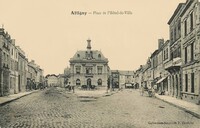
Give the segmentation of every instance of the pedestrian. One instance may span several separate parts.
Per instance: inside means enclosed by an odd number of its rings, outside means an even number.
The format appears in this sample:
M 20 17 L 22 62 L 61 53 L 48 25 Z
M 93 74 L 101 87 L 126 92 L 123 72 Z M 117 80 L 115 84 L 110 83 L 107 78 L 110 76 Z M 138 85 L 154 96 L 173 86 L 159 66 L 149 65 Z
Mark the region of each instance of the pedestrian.
M 153 96 L 153 89 L 150 85 L 148 88 L 148 92 L 150 98 L 151 97 Z
M 66 91 L 67 89 L 67 84 L 64 85 L 65 89 Z
M 70 81 L 68 85 L 69 93 L 71 90 L 71 88 Z
M 157 86 L 156 83 L 153 87 L 153 88 L 156 94 L 157 90 Z
M 152 89 L 152 96 L 155 97 L 155 90 L 153 86 Z
M 143 97 L 144 92 L 144 88 L 142 84 L 141 89 L 141 94 Z
M 75 86 L 71 86 L 74 94 L 75 91 Z

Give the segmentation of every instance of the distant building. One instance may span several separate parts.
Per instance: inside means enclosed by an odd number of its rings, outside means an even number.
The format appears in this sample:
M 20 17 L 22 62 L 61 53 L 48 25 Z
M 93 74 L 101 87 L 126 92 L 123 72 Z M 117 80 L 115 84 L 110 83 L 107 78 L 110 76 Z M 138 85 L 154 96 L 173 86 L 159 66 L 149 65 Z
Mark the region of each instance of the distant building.
M 151 66 L 151 62 L 150 58 L 148 58 L 146 64 L 141 67 L 143 67 L 142 71 L 142 75 L 143 85 L 148 88 L 150 88 L 152 86 L 153 76 L 152 78 Z
M 131 88 L 135 87 L 136 83 L 135 77 L 135 73 L 134 71 L 122 70 L 111 70 L 111 74 L 113 79 L 112 82 L 114 86 L 112 87 L 119 88 L 127 88 L 131 87 Z
M 52 75 L 48 75 L 45 77 L 47 81 L 48 87 L 59 86 L 58 83 L 58 76 L 54 74 L 50 74 Z
M 70 59 L 70 81 L 69 79 L 70 84 L 76 86 L 80 87 L 80 86 L 84 85 L 88 87 L 94 85 L 97 87 L 106 87 L 109 74 L 108 59 L 104 57 L 104 56 L 101 51 L 91 49 L 91 40 L 88 39 L 87 41 L 88 45 L 87 44 L 87 49 L 82 51 L 77 51 L 74 56 Z
M 65 75 L 63 74 L 59 74 L 58 77 L 58 86 L 61 87 L 65 87 Z
M 39 88 L 40 88 L 40 86 L 44 84 L 43 73 L 43 69 L 41 69 L 39 65 L 36 64 L 34 60 L 32 60 L 28 63 L 29 65 L 30 66 L 31 66 L 35 69 L 36 73 L 35 81 L 36 89 Z
M 27 65 L 26 60 L 27 62 L 26 58 L 25 53 L 19 46 L 16 46 L 18 51 L 18 82 L 19 92 L 23 92 L 26 91 L 27 80 L 26 71 L 26 63 Z
M 10 45 L 10 58 L 11 56 L 10 61 L 10 94 L 15 94 L 19 92 L 18 79 L 18 50 L 15 45 L 15 40 L 13 39 Z
M 28 63 L 28 67 L 27 80 L 27 90 L 31 90 L 36 89 L 36 85 L 35 81 L 36 79 L 37 71 L 34 67 L 29 64 Z
M 111 82 L 112 84 L 112 88 L 121 88 L 120 83 L 120 72 L 117 70 L 111 70 L 111 74 L 112 78 L 111 76 L 112 80 Z

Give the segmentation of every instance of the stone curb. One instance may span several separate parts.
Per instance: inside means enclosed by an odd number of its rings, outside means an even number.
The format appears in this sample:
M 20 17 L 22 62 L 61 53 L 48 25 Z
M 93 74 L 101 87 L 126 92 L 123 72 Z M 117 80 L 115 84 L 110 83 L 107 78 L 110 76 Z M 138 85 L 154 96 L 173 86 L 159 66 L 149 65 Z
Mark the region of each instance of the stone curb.
M 200 118 L 200 114 L 197 113 L 187 109 L 181 106 L 177 105 L 165 100 L 160 98 L 156 96 L 155 95 L 156 98 L 169 104 L 182 110 L 198 118 L 199 120 Z
M 6 104 L 21 98 L 27 96 L 31 94 L 39 91 L 40 90 L 35 90 L 37 91 L 33 91 L 24 95 L 11 99 L 6 101 L 2 103 L 0 103 L 0 107 L 1 106 L 7 105 Z

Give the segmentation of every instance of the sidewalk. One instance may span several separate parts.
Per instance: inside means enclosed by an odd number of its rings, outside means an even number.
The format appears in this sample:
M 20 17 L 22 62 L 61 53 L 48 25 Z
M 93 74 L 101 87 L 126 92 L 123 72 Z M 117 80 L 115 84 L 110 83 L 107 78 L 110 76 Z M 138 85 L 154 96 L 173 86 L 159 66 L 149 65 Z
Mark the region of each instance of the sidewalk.
M 18 99 L 33 93 L 39 91 L 37 90 L 33 90 L 35 91 L 26 92 L 22 92 L 17 94 L 13 94 L 8 96 L 0 97 L 0 106 L 2 106 L 10 102 Z
M 172 105 L 181 109 L 185 111 L 186 112 L 187 112 L 200 119 L 200 105 L 196 105 L 196 104 L 185 101 L 178 99 L 175 98 L 170 96 L 162 95 L 155 94 L 156 98 L 157 98 Z

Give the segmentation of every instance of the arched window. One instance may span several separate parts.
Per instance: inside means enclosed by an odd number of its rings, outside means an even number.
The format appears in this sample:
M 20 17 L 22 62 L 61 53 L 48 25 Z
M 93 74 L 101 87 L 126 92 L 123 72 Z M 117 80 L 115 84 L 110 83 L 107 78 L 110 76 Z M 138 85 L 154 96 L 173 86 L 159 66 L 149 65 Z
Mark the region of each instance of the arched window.
M 81 85 L 81 83 L 80 79 L 77 79 L 76 81 L 76 85 Z
M 100 87 L 102 84 L 102 79 L 98 79 L 97 83 Z
M 90 86 L 92 85 L 92 81 L 89 77 L 87 80 L 87 85 Z

